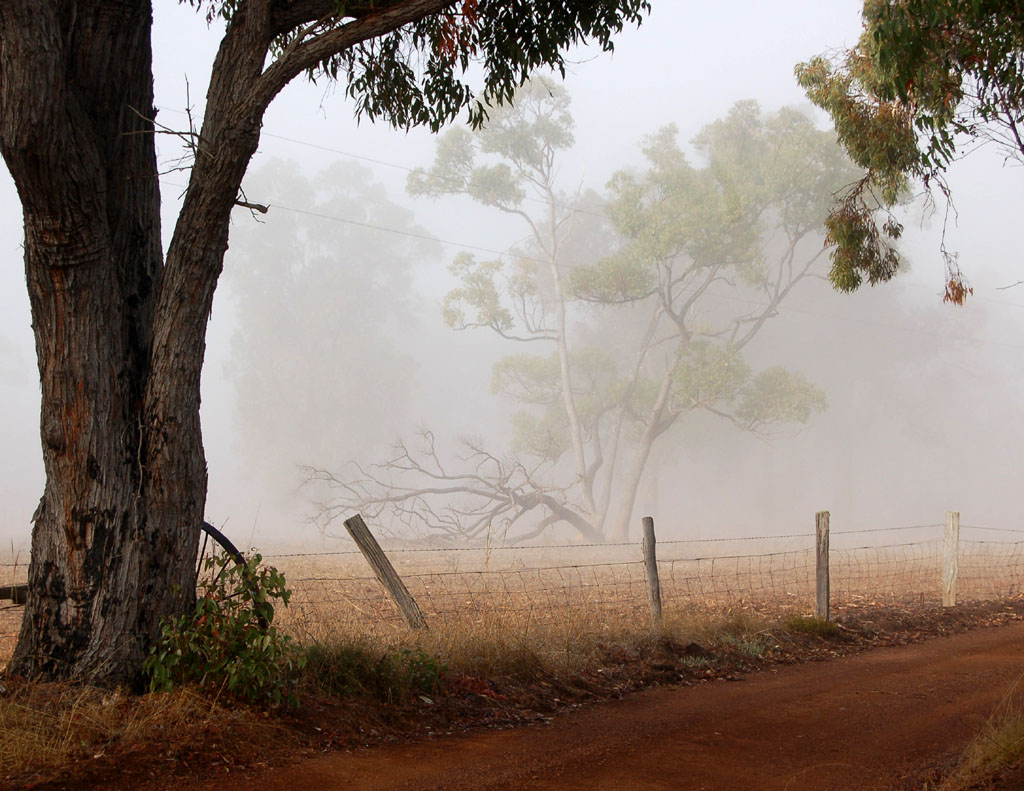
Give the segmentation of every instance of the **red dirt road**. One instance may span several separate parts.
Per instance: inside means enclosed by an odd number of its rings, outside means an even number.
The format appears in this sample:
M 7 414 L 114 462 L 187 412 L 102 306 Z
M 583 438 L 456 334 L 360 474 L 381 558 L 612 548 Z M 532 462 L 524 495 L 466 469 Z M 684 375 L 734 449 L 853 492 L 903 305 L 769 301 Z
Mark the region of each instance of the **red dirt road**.
M 783 667 L 751 675 L 738 682 L 710 682 L 701 686 L 653 689 L 619 701 L 559 715 L 548 724 L 330 755 L 249 778 L 230 777 L 231 790 L 332 791 L 501 791 L 523 789 L 634 791 L 640 789 L 739 791 L 864 791 L 899 788 L 902 780 L 963 746 L 1024 671 L 1024 624 L 1014 624 L 898 648 L 880 649 L 825 662 Z M 223 778 L 202 788 L 223 791 Z

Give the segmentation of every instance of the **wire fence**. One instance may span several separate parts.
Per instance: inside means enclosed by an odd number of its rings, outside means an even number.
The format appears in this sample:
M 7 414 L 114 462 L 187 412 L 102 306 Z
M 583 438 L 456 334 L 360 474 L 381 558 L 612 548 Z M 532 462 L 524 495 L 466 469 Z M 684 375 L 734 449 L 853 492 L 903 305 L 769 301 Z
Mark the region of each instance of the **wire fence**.
M 639 544 L 437 549 L 391 548 L 389 557 L 429 623 L 448 626 L 526 618 L 535 623 L 557 623 L 584 617 L 613 623 L 647 618 L 647 582 Z M 739 607 L 777 611 L 812 612 L 816 598 L 814 536 L 794 534 L 733 539 L 701 539 L 658 542 L 658 563 L 663 606 L 666 614 Z M 941 602 L 944 524 L 834 532 L 829 556 L 833 604 Z M 294 593 L 283 623 L 297 634 L 316 638 L 338 632 L 353 636 L 372 636 L 403 629 L 401 616 L 355 549 L 330 554 L 280 555 L 265 558 L 285 572 Z M 991 528 L 1007 540 L 961 539 L 959 551 L 960 602 L 1011 596 L 1021 592 L 1024 573 L 1024 532 Z M 964 533 L 990 530 L 964 527 Z
M 0 666 L 5 664 L 11 653 L 22 620 L 23 606 L 19 604 L 15 604 L 9 599 L 0 598 Z M 0 563 L 0 587 L 4 587 L 21 584 L 27 582 L 27 564 L 14 562 Z
M 393 547 L 385 551 L 430 624 L 452 626 L 516 621 L 538 624 L 556 624 L 581 618 L 610 623 L 644 622 L 648 613 L 647 584 L 639 543 L 597 545 L 433 548 Z M 814 535 L 793 535 L 666 541 L 657 543 L 662 602 L 666 614 L 737 607 L 768 609 L 778 612 L 812 612 L 815 599 Z M 356 548 L 332 552 L 265 555 L 264 560 L 284 571 L 293 594 L 289 606 L 280 611 L 279 624 L 297 636 L 318 639 L 333 634 L 370 639 L 404 631 L 400 614 Z M 832 604 L 941 602 L 944 525 L 913 525 L 832 533 L 829 557 Z M 963 526 L 958 552 L 959 602 L 1012 596 L 1024 592 L 1024 530 Z M 0 663 L 7 660 L 19 627 L 23 608 L 0 600 Z M 26 582 L 25 564 L 0 564 L 0 587 Z

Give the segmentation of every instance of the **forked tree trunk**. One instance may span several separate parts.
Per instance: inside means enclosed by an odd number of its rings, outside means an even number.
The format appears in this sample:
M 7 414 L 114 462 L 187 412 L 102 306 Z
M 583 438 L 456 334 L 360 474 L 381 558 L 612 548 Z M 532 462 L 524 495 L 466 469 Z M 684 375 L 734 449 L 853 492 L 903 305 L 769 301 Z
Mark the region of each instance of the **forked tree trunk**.
M 612 528 L 610 537 L 612 541 L 623 542 L 628 540 L 638 491 L 642 481 L 647 461 L 655 438 L 648 438 L 645 433 L 636 451 L 625 476 L 621 489 L 621 499 Z
M 657 398 L 646 418 L 646 423 L 622 485 L 622 493 L 616 518 L 612 525 L 612 538 L 616 541 L 623 541 L 627 540 L 638 491 L 654 444 L 675 419 L 664 420 L 671 396 L 673 381 L 672 372 L 676 370 L 686 346 L 686 340 L 678 344 L 662 381 Z
M 168 321 L 156 314 L 165 275 L 161 258 L 160 205 L 153 127 L 154 112 L 150 41 L 151 13 L 149 0 L 85 3 L 30 0 L 0 1 L 0 149 L 17 186 L 24 212 L 26 272 L 41 383 L 41 433 L 46 486 L 34 519 L 28 601 L 10 672 L 32 677 L 69 678 L 111 684 L 135 680 L 161 617 L 183 611 L 194 599 L 194 563 L 206 492 L 206 474 L 199 431 L 199 381 L 168 355 L 154 355 L 157 328 Z M 180 323 L 177 346 L 187 345 L 201 366 L 205 320 Z
M 441 10 L 454 0 L 407 0 L 289 50 L 264 71 L 273 38 L 339 10 L 335 3 L 241 3 L 230 20 L 215 61 L 190 181 L 165 260 L 161 262 L 160 205 L 154 131 L 150 0 L 0 0 L 0 149 L 18 189 L 25 218 L 25 260 L 42 389 L 41 430 L 46 487 L 34 520 L 28 602 L 10 671 L 27 676 L 116 684 L 138 680 L 144 655 L 158 634 L 160 618 L 184 612 L 194 601 L 194 567 L 207 486 L 199 417 L 200 380 L 207 324 L 227 245 L 230 216 L 246 168 L 257 148 L 262 117 L 272 98 L 293 78 L 333 54 Z

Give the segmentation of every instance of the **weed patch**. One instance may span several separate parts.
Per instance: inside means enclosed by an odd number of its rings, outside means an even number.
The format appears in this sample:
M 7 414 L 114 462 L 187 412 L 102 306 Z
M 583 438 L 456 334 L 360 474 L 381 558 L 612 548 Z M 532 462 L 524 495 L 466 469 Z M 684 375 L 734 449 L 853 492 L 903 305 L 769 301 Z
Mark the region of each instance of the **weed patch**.
M 842 632 L 837 624 L 827 619 L 810 616 L 794 615 L 784 621 L 783 626 L 787 631 L 811 635 L 825 639 L 839 637 Z
M 763 657 L 771 648 L 774 644 L 774 640 L 767 636 L 756 635 L 752 636 L 725 634 L 721 640 L 723 644 L 735 650 L 743 656 L 754 659 Z

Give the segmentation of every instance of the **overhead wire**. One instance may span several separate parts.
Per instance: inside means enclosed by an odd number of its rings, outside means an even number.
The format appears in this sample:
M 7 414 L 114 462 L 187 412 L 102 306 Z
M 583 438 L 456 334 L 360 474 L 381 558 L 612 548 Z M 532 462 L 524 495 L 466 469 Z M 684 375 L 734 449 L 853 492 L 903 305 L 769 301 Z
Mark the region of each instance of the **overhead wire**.
M 535 257 L 509 249 L 503 250 L 401 229 L 336 216 L 321 212 L 273 203 L 273 207 L 287 212 L 437 243 L 468 250 L 527 261 L 536 261 Z M 1014 350 L 1024 350 L 1024 345 L 960 335 L 941 333 L 915 327 L 861 317 L 829 313 L 791 306 L 786 309 L 787 314 L 800 314 L 819 319 L 846 321 L 951 341 L 959 341 Z M 263 136 L 357 160 L 410 173 L 415 172 L 418 168 L 354 153 L 340 149 L 269 132 L 263 131 Z M 737 295 L 709 291 L 707 296 L 756 306 L 763 304 L 755 300 Z M 1021 304 L 988 298 L 978 295 L 974 299 L 994 304 L 1024 308 Z M 558 203 L 558 207 L 580 213 L 601 216 L 596 213 Z M 187 115 L 185 111 L 161 106 L 157 109 Z M 185 186 L 160 179 L 162 183 L 181 188 Z M 532 201 L 544 203 L 540 198 L 527 198 Z

